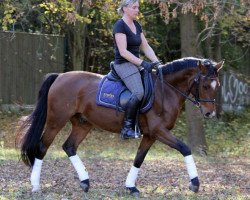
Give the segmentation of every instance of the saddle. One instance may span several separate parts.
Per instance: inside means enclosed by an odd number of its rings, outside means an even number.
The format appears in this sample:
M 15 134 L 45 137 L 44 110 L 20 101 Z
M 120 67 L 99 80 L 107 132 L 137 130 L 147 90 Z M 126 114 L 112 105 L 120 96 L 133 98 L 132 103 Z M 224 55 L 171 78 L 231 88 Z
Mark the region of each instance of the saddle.
M 96 100 L 97 105 L 115 109 L 121 112 L 125 112 L 126 105 L 129 100 L 131 96 L 131 92 L 127 89 L 125 85 L 116 72 L 114 68 L 114 62 L 110 62 L 110 71 L 107 75 L 103 77 L 99 85 Z M 149 73 L 145 70 L 143 70 L 139 73 L 141 73 L 142 80 L 144 88 L 144 96 L 141 102 L 140 110 L 140 114 L 148 111 L 152 106 L 154 100 L 154 96 L 153 93 L 154 87 L 151 73 Z

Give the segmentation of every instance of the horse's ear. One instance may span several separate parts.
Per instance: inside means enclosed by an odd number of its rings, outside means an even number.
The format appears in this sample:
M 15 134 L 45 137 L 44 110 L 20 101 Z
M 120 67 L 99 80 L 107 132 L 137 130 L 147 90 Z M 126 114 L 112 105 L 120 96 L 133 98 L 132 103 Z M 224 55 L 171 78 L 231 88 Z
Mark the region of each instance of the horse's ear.
M 197 63 L 199 70 L 200 68 L 201 73 L 203 74 L 207 74 L 208 70 L 207 69 L 201 60 L 198 60 L 198 65 Z
M 218 73 L 219 71 L 223 66 L 224 64 L 224 60 L 220 61 L 220 62 L 216 64 L 215 69 L 216 67 L 217 71 Z

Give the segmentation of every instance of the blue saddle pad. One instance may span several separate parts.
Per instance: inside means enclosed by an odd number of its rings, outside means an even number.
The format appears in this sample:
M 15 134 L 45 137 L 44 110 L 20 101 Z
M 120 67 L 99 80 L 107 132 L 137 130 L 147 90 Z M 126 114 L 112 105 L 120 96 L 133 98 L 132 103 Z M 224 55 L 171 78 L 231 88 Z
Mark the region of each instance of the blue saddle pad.
M 113 81 L 108 79 L 107 76 L 104 76 L 99 85 L 97 93 L 96 100 L 97 105 L 98 105 L 110 108 L 116 109 L 119 111 L 124 112 L 125 110 L 125 104 L 129 99 L 131 95 L 131 93 L 126 87 L 122 81 Z M 143 106 L 140 110 L 141 113 L 148 111 L 152 106 L 153 101 L 149 101 L 144 105 Z

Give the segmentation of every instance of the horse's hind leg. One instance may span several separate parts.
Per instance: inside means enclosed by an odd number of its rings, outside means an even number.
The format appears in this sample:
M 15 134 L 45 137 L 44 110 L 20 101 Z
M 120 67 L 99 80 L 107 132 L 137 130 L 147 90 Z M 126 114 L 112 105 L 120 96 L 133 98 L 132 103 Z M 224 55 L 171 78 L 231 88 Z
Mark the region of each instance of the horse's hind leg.
M 40 190 L 40 177 L 43 160 L 44 156 L 45 156 L 48 149 L 57 134 L 66 123 L 66 121 L 63 123 L 50 123 L 52 122 L 47 123 L 47 124 L 42 137 L 35 154 L 35 159 L 34 164 L 32 167 L 32 171 L 30 179 L 32 187 L 32 192 L 36 192 Z
M 193 191 L 194 192 L 198 192 L 200 184 L 199 182 L 198 175 L 195 163 L 192 156 L 190 148 L 183 142 L 179 140 L 172 135 L 170 131 L 164 128 L 159 128 L 157 134 L 157 139 L 167 145 L 179 151 L 184 157 L 188 173 L 190 180 L 190 184 L 189 189 Z
M 137 152 L 136 156 L 134 160 L 134 163 L 129 172 L 126 181 L 126 187 L 130 192 L 131 195 L 135 196 L 139 196 L 140 193 L 139 190 L 135 187 L 135 183 L 139 172 L 140 167 L 144 160 L 148 151 L 152 145 L 155 141 L 155 139 L 149 137 L 145 135 L 144 135 L 141 142 Z
M 82 121 L 82 119 L 77 115 L 71 119 L 72 126 L 72 130 L 68 138 L 64 144 L 63 145 L 63 150 L 65 151 L 74 167 L 79 177 L 80 183 L 80 185 L 86 193 L 89 189 L 89 177 L 85 167 L 78 155 L 76 153 L 78 146 L 87 135 L 92 127 L 92 125 L 86 121 Z

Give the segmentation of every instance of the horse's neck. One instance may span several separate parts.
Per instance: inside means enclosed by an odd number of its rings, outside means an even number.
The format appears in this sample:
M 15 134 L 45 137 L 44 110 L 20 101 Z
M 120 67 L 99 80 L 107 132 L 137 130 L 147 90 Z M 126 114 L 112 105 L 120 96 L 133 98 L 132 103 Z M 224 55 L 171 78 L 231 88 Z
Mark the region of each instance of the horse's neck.
M 175 107 L 175 108 L 180 107 L 182 106 L 186 99 L 186 98 L 183 94 L 187 95 L 188 96 L 190 92 L 190 79 L 191 79 L 195 76 L 196 72 L 196 69 L 194 68 L 190 68 L 192 69 L 187 69 L 176 72 L 172 74 L 164 75 L 164 94 L 169 95 L 170 95 L 171 99 L 174 99 L 174 101 L 171 101 L 171 105 Z
M 172 125 L 174 125 L 175 121 L 177 118 L 182 106 L 186 99 L 185 96 L 180 93 L 181 92 L 186 95 L 189 95 L 189 81 L 194 77 L 196 73 L 196 69 L 186 69 L 171 74 L 165 75 L 163 77 L 163 84 L 161 84 L 161 82 L 157 77 L 157 83 L 155 87 L 156 91 L 155 106 L 157 108 L 162 109 L 163 113 L 167 114 L 163 116 L 167 119 L 165 120 L 171 119 L 173 123 Z M 162 105 L 162 101 L 163 99 L 163 103 Z
M 195 68 L 188 68 L 190 69 L 185 69 L 171 74 L 167 74 L 163 76 L 163 85 L 161 84 L 161 80 L 158 80 L 156 85 L 156 89 L 161 93 L 163 88 L 164 92 L 164 94 L 168 95 L 171 94 L 176 99 L 178 99 L 178 102 L 176 102 L 177 105 L 182 103 L 185 101 L 185 97 L 180 93 L 180 91 L 185 94 L 188 95 L 189 95 L 190 90 L 189 85 L 190 85 L 189 82 L 195 75 L 197 73 L 197 69 Z M 155 77 L 155 79 L 159 79 L 157 78 Z
M 192 79 L 195 75 L 197 71 L 197 69 L 195 68 L 190 68 L 192 69 L 187 69 L 171 74 L 170 74 L 164 76 L 164 80 L 171 85 L 181 91 L 187 94 L 190 88 L 189 87 L 189 83 L 190 79 Z M 170 87 L 169 89 L 174 89 Z M 177 93 L 179 93 L 178 91 Z

